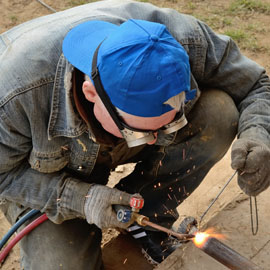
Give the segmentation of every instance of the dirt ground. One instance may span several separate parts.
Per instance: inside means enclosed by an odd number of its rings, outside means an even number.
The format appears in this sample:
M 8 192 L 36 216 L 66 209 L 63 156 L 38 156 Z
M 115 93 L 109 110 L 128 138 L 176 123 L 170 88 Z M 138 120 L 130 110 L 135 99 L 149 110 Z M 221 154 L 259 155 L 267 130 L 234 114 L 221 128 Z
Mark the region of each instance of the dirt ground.
M 270 39 L 270 19 L 268 7 L 270 0 L 259 1 L 223 0 L 198 0 L 194 1 L 176 0 L 143 1 L 151 2 L 160 6 L 174 8 L 185 13 L 194 15 L 205 21 L 218 32 L 230 34 L 234 37 L 245 54 L 265 67 L 269 74 L 270 68 L 270 57 L 269 53 Z M 236 177 L 229 185 L 206 216 L 203 223 L 206 227 L 213 226 L 222 233 L 227 235 L 226 243 L 233 248 L 265 269 L 270 269 L 270 244 L 269 203 L 270 189 L 258 196 L 259 220 L 259 233 L 255 236 L 251 235 L 249 204 L 246 196 L 242 194 L 236 183 Z M 180 218 L 175 227 L 179 224 L 180 220 L 187 216 L 200 217 L 233 173 L 230 167 L 230 150 L 227 155 L 211 170 L 202 184 L 179 208 Z M 39 16 L 50 14 L 52 11 L 41 5 L 38 1 L 30 0 L 0 0 L 0 33 L 5 31 L 23 22 Z M 157 268 L 159 269 L 218 270 L 226 269 L 193 246 L 188 245 L 184 252 L 180 249 Z M 12 251 L 1 269 L 6 270 L 19 270 L 19 250 L 17 245 Z M 45 2 L 57 11 L 90 1 L 46 0 Z M 130 165 L 121 168 L 112 174 L 112 182 L 116 181 L 131 170 L 132 166 Z M 0 238 L 9 230 L 9 224 L 0 213 Z M 104 241 L 106 242 L 116 234 L 114 230 L 104 232 Z M 239 4 L 234 6 L 236 12 L 232 7 L 232 3 Z

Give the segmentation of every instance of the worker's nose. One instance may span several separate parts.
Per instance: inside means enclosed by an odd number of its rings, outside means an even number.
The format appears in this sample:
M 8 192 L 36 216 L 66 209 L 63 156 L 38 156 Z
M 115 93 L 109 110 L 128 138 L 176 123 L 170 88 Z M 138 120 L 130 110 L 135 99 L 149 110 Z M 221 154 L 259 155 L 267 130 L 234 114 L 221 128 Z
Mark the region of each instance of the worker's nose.
M 150 145 L 154 144 L 157 140 L 157 132 L 154 132 L 153 134 L 155 137 L 155 139 L 147 143 L 149 145 Z

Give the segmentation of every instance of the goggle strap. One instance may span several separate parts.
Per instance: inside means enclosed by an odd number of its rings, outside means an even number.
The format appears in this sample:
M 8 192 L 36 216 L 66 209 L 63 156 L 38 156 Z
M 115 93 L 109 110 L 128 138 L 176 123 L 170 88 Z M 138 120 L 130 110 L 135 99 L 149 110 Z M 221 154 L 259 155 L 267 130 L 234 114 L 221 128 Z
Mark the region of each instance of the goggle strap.
M 99 71 L 97 67 L 97 61 L 98 51 L 103 41 L 102 41 L 96 49 L 93 57 L 92 64 L 92 71 L 91 76 L 94 83 L 94 85 L 99 96 L 102 101 L 108 112 L 119 129 L 119 130 L 123 130 L 124 128 L 121 121 L 120 121 L 118 113 L 115 108 L 111 102 L 109 97 L 105 91 L 101 81 L 100 78 Z

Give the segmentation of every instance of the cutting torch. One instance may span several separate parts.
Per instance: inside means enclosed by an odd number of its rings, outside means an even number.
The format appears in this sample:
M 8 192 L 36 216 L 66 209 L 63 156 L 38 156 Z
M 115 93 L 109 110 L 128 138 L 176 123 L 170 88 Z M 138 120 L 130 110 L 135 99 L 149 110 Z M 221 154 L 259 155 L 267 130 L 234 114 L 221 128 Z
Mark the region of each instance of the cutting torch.
M 139 214 L 139 211 L 143 208 L 144 204 L 144 199 L 141 197 L 136 195 L 131 198 L 130 203 L 130 209 L 120 205 L 115 205 L 115 210 L 117 214 L 117 217 L 118 221 L 125 223 L 130 222 L 131 220 L 137 223 L 141 226 L 149 226 L 157 230 L 162 231 L 179 239 L 180 240 L 185 240 L 190 239 L 195 237 L 195 235 L 191 234 L 184 234 L 178 233 L 174 231 L 149 221 L 149 218 L 143 215 Z

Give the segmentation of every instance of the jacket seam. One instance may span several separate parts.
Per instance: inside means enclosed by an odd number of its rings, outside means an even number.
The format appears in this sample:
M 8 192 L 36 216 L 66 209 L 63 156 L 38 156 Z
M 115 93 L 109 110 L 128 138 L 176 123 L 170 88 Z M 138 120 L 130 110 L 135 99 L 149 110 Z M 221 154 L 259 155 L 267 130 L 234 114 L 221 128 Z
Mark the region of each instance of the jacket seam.
M 37 88 L 49 83 L 53 83 L 54 81 L 54 77 L 53 77 L 46 79 L 42 79 L 33 84 L 28 85 L 30 86 L 19 88 L 13 91 L 5 97 L 0 101 L 0 107 L 4 106 L 5 104 L 15 97 L 21 94 L 26 92 Z

